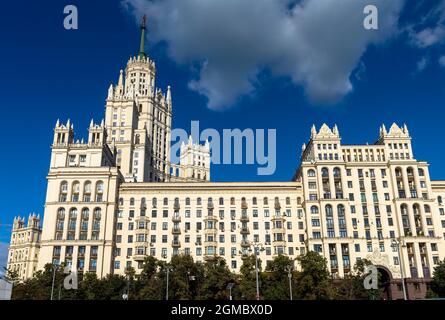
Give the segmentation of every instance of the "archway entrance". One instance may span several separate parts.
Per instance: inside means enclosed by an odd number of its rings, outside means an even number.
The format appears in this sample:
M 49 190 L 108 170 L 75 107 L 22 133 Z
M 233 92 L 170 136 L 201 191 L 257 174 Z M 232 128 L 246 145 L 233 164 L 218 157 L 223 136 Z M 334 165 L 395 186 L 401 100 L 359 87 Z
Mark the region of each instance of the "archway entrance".
M 391 284 L 392 276 L 390 271 L 385 267 L 381 266 L 377 266 L 378 274 L 378 285 L 380 293 L 380 299 L 383 300 L 390 300 L 392 299 L 391 290 Z

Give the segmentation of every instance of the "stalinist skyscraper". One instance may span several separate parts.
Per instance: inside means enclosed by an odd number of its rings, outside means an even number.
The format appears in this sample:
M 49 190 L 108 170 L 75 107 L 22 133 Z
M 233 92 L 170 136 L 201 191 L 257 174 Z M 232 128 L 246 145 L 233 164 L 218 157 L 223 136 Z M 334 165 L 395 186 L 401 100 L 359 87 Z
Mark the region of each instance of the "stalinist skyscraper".
M 361 259 L 367 259 L 377 266 L 386 289 L 387 298 L 402 298 L 402 280 L 406 285 L 409 299 L 423 298 L 435 266 L 445 257 L 445 182 L 430 179 L 428 162 L 417 160 L 411 143 L 412 137 L 406 125 L 381 126 L 375 144 L 345 145 L 338 127 L 324 124 L 318 129 L 313 125 L 309 140 L 305 143 L 293 180 L 284 182 L 210 182 L 210 143 L 190 140 L 181 144 L 179 163 L 172 163 L 170 149 L 173 113 L 171 88 L 167 85 L 164 91 L 156 87 L 156 65 L 146 54 L 144 47 L 146 23 L 144 18 L 141 28 L 140 48 L 137 54 L 128 60 L 126 68 L 118 73 L 117 82 L 109 87 L 105 105 L 105 120 L 89 124 L 87 141 L 75 139 L 72 121 L 57 122 L 54 131 L 42 229 L 39 215 L 29 216 L 28 226 L 21 217 L 15 218 L 7 267 L 17 272 L 24 280 L 49 263 L 57 264 L 64 263 L 78 273 L 93 272 L 102 277 L 112 273 L 123 274 L 130 266 L 140 273 L 145 257 L 152 256 L 168 262 L 176 254 L 188 254 L 198 261 L 205 261 L 221 255 L 232 270 L 238 273 L 244 259 L 254 247 L 264 248 L 257 253 L 265 265 L 281 254 L 293 259 L 309 251 L 316 251 L 326 258 L 332 277 L 341 278 L 353 271 L 354 264 Z

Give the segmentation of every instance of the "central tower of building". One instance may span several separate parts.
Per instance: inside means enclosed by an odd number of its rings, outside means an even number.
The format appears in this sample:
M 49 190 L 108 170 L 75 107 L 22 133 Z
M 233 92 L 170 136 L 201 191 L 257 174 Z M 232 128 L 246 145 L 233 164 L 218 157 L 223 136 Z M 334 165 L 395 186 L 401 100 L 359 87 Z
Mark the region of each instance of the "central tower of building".
M 167 87 L 166 93 L 155 87 L 156 69 L 154 61 L 149 58 L 145 52 L 144 45 L 146 26 L 146 20 L 144 16 L 141 26 L 141 36 L 139 53 L 129 59 L 125 71 L 121 69 L 117 85 L 110 85 L 106 102 L 105 123 L 107 130 L 107 142 L 111 149 L 116 148 L 117 153 L 116 162 L 126 182 L 157 182 L 169 180 L 170 162 L 170 143 L 172 116 L 172 103 L 170 86 Z

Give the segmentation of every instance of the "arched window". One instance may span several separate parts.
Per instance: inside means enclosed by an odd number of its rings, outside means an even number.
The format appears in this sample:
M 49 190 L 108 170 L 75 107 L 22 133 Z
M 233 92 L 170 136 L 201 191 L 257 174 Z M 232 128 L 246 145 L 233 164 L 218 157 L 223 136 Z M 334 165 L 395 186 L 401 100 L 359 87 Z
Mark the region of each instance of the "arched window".
M 68 182 L 66 181 L 62 181 L 60 185 L 59 200 L 59 202 L 66 202 L 67 200 L 68 186 Z
M 103 200 L 104 186 L 102 181 L 98 181 L 96 184 L 96 202 L 102 202 Z
M 307 175 L 308 173 L 308 177 L 315 177 L 316 175 L 315 170 L 311 169 L 309 169 Z
M 263 202 L 264 205 L 268 205 L 268 198 L 266 197 L 264 197 Z
M 328 168 L 322 168 L 321 173 L 322 171 L 322 177 L 324 178 L 328 178 L 329 176 L 329 172 Z
M 118 204 L 119 202 L 119 206 L 123 206 L 124 202 L 124 200 L 121 196 L 118 201 L 119 201 Z
M 286 205 L 290 205 L 291 204 L 290 197 L 286 197 Z
M 409 176 L 413 176 L 413 168 L 412 167 L 408 167 L 407 170 L 407 175 Z
M 333 211 L 332 206 L 328 204 L 328 205 L 325 206 L 326 217 L 327 216 L 333 216 Z
M 202 205 L 202 200 L 199 196 L 197 199 L 197 204 L 198 206 Z
M 443 201 L 441 196 L 438 196 L 437 201 L 438 199 L 438 204 L 441 205 L 443 204 Z
M 338 216 L 344 216 L 345 214 L 345 207 L 341 204 L 337 206 Z
M 301 205 L 301 197 L 297 197 L 297 204 L 300 205 Z
M 101 217 L 101 209 L 99 208 L 95 208 L 93 212 L 93 219 L 92 230 L 92 234 L 91 236 L 92 240 L 99 240 L 100 227 Z
M 219 205 L 224 205 L 224 199 L 225 198 L 221 197 L 219 199 Z
M 257 198 L 255 197 L 252 198 L 252 203 L 253 205 L 257 205 Z
M 397 177 L 402 177 L 402 172 L 401 167 L 400 169 L 399 167 L 395 169 L 396 178 Z
M 56 232 L 55 239 L 58 240 L 62 240 L 64 227 L 65 215 L 65 209 L 63 208 L 59 208 L 57 212 L 56 227 Z
M 419 204 L 414 204 L 413 207 L 413 214 L 416 215 L 420 215 L 420 208 Z
M 168 199 L 166 196 L 163 200 L 163 205 L 166 206 L 168 205 Z
M 134 206 L 135 204 L 135 199 L 134 198 L 130 198 L 130 206 Z
M 95 220 L 99 220 L 100 222 L 101 218 L 101 209 L 99 208 L 95 208 L 94 211 L 94 218 Z
M 153 198 L 152 199 L 152 207 L 155 208 L 157 207 L 157 198 L 155 197 Z
M 135 144 L 140 144 L 140 136 L 138 133 L 135 137 Z
M 230 199 L 230 205 L 235 205 L 235 199 L 236 198 L 232 197 Z
M 403 215 L 407 215 L 408 213 L 408 208 L 406 204 L 402 204 L 401 207 L 401 214 Z
M 74 202 L 78 202 L 79 200 L 80 187 L 80 183 L 78 181 L 74 181 L 72 185 L 72 190 L 71 201 Z
M 341 177 L 341 172 L 340 168 L 336 167 L 333 171 L 334 177 L 338 178 Z
M 84 184 L 83 193 L 83 201 L 86 202 L 90 202 L 91 200 L 91 183 L 90 181 L 86 181 Z
M 74 240 L 75 236 L 75 234 L 77 219 L 78 212 L 77 208 L 71 208 L 69 214 L 68 229 L 68 233 L 67 240 Z
M 90 181 L 86 181 L 84 184 L 84 194 L 90 194 L 91 192 L 91 183 Z
M 89 209 L 87 208 L 83 208 L 81 214 L 80 227 L 79 240 L 87 240 L 88 229 L 89 213 Z
M 311 206 L 311 210 L 310 208 L 311 214 L 318 214 L 319 212 L 319 210 L 317 206 Z
M 424 212 L 427 213 L 431 213 L 431 210 L 429 205 L 424 205 Z
M 190 199 L 188 196 L 185 201 L 185 204 L 188 206 L 190 206 Z

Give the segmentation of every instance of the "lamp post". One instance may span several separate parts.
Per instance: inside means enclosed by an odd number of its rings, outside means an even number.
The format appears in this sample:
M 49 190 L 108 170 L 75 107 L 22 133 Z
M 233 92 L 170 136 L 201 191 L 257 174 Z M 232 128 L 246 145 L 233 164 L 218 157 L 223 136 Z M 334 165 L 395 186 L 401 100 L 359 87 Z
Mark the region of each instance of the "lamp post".
M 50 300 L 53 300 L 54 291 L 55 281 L 56 271 L 57 271 L 59 266 L 55 264 L 53 264 L 53 273 L 52 282 L 51 293 Z
M 258 253 L 261 249 L 262 252 L 264 250 L 263 245 L 257 242 L 251 242 L 250 245 L 252 248 L 248 251 L 251 251 L 253 247 L 253 249 L 255 258 L 255 262 L 256 280 L 256 300 L 260 300 L 259 285 L 259 277 L 258 258 Z
M 391 243 L 393 248 L 396 248 L 398 255 L 400 269 L 402 285 L 404 300 L 407 300 L 407 295 L 405 285 L 405 278 L 403 268 L 401 255 L 400 248 L 401 242 L 400 242 L 395 239 L 393 239 Z
M 289 290 L 290 300 L 293 300 L 292 291 L 292 278 L 293 266 L 290 265 L 285 267 L 285 270 L 288 274 L 289 286 Z
M 166 300 L 170 299 L 169 298 L 169 273 L 174 269 L 171 266 L 167 265 L 166 266 L 165 270 L 166 274 Z
M 228 283 L 227 288 L 229 291 L 229 299 L 232 300 L 233 300 L 232 295 L 232 288 L 233 288 L 235 284 L 233 282 L 229 282 L 231 283 Z

